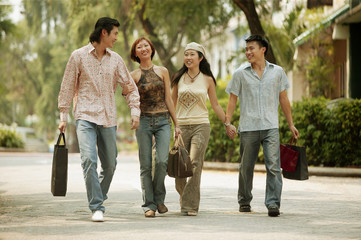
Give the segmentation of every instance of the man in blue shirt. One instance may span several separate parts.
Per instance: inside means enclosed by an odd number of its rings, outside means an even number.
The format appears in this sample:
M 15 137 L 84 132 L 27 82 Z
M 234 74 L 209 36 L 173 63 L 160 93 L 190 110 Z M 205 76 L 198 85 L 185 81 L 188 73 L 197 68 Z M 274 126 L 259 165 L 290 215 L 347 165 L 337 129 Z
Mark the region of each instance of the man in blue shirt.
M 279 211 L 281 199 L 282 183 L 282 178 L 280 166 L 280 148 L 279 137 L 278 106 L 280 104 L 294 138 L 298 139 L 299 133 L 293 123 L 290 104 L 286 91 L 289 86 L 286 74 L 280 66 L 267 62 L 265 58 L 268 48 L 268 42 L 264 37 L 257 35 L 253 35 L 246 39 L 246 55 L 248 62 L 239 67 L 233 75 L 231 80 L 227 86 L 226 91 L 230 96 L 227 108 L 225 125 L 228 136 L 233 139 L 237 135 L 230 121 L 235 110 L 238 96 L 240 101 L 240 117 L 238 131 L 240 135 L 240 146 L 241 162 L 239 172 L 239 179 L 238 202 L 240 206 L 239 212 L 250 212 L 251 208 L 250 203 L 252 199 L 253 176 L 255 161 L 256 163 L 261 143 L 263 147 L 264 157 L 267 173 L 265 204 L 268 209 L 268 215 L 273 217 L 279 215 Z

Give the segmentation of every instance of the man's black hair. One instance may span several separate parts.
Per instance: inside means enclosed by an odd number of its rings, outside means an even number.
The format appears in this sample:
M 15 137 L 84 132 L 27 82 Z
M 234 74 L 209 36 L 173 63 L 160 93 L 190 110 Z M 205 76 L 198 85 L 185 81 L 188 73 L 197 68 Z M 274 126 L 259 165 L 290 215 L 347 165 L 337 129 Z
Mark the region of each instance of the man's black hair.
M 102 29 L 105 29 L 109 35 L 115 25 L 117 27 L 121 26 L 120 25 L 119 22 L 115 19 L 114 19 L 107 17 L 103 17 L 99 19 L 98 20 L 95 25 L 94 31 L 91 34 L 89 38 L 89 40 L 91 43 L 95 42 L 100 43 L 100 38 L 102 31 Z
M 254 41 L 257 42 L 260 47 L 265 47 L 266 49 L 264 53 L 264 55 L 265 57 L 268 51 L 269 44 L 268 40 L 264 37 L 260 35 L 252 35 L 250 36 L 245 40 L 246 42 L 246 43 Z

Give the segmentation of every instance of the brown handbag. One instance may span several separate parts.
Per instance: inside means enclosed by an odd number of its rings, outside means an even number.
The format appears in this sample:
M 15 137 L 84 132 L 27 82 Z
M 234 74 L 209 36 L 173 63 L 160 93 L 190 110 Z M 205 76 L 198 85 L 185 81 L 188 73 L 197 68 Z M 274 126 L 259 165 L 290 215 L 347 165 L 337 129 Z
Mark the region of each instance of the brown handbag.
M 177 139 L 176 139 L 172 148 L 169 152 L 168 159 L 168 166 L 167 170 L 170 177 L 179 178 L 184 178 L 193 176 L 192 165 L 189 155 L 188 151 L 185 148 L 185 146 L 182 138 L 180 134 Z

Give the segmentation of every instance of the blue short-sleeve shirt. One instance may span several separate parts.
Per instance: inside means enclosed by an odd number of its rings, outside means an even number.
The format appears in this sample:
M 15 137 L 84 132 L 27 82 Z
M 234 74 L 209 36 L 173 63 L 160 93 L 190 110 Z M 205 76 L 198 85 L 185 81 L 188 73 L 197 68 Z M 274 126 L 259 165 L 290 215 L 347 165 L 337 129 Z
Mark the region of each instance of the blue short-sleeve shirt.
M 266 66 L 261 80 L 252 68 L 250 63 L 245 63 L 236 70 L 227 86 L 226 91 L 229 94 L 233 94 L 239 97 L 240 105 L 240 115 L 238 131 L 242 132 L 249 131 L 267 130 L 268 129 L 279 128 L 278 112 L 279 100 L 279 94 L 283 91 L 289 88 L 287 77 L 283 69 L 279 66 L 266 61 Z

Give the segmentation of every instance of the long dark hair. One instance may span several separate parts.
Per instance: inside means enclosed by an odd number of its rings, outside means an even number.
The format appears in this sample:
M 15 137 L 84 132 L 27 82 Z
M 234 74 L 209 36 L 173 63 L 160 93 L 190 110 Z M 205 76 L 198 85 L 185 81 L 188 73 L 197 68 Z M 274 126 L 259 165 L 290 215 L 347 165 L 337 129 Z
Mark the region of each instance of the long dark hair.
M 115 19 L 114 19 L 107 17 L 101 17 L 103 18 L 99 18 L 95 25 L 94 31 L 91 34 L 89 38 L 90 43 L 91 43 L 95 42 L 100 43 L 100 38 L 102 31 L 102 29 L 105 29 L 108 33 L 109 35 L 111 31 L 112 31 L 114 26 L 118 27 L 120 26 L 119 22 Z
M 197 51 L 199 58 L 203 57 L 199 65 L 199 68 L 202 73 L 211 77 L 216 85 L 216 80 L 211 70 L 210 65 L 207 60 L 201 52 Z M 182 67 L 182 68 L 177 71 L 173 76 L 171 84 L 171 87 L 178 85 L 180 79 L 183 74 L 188 71 L 188 69 L 184 63 Z

